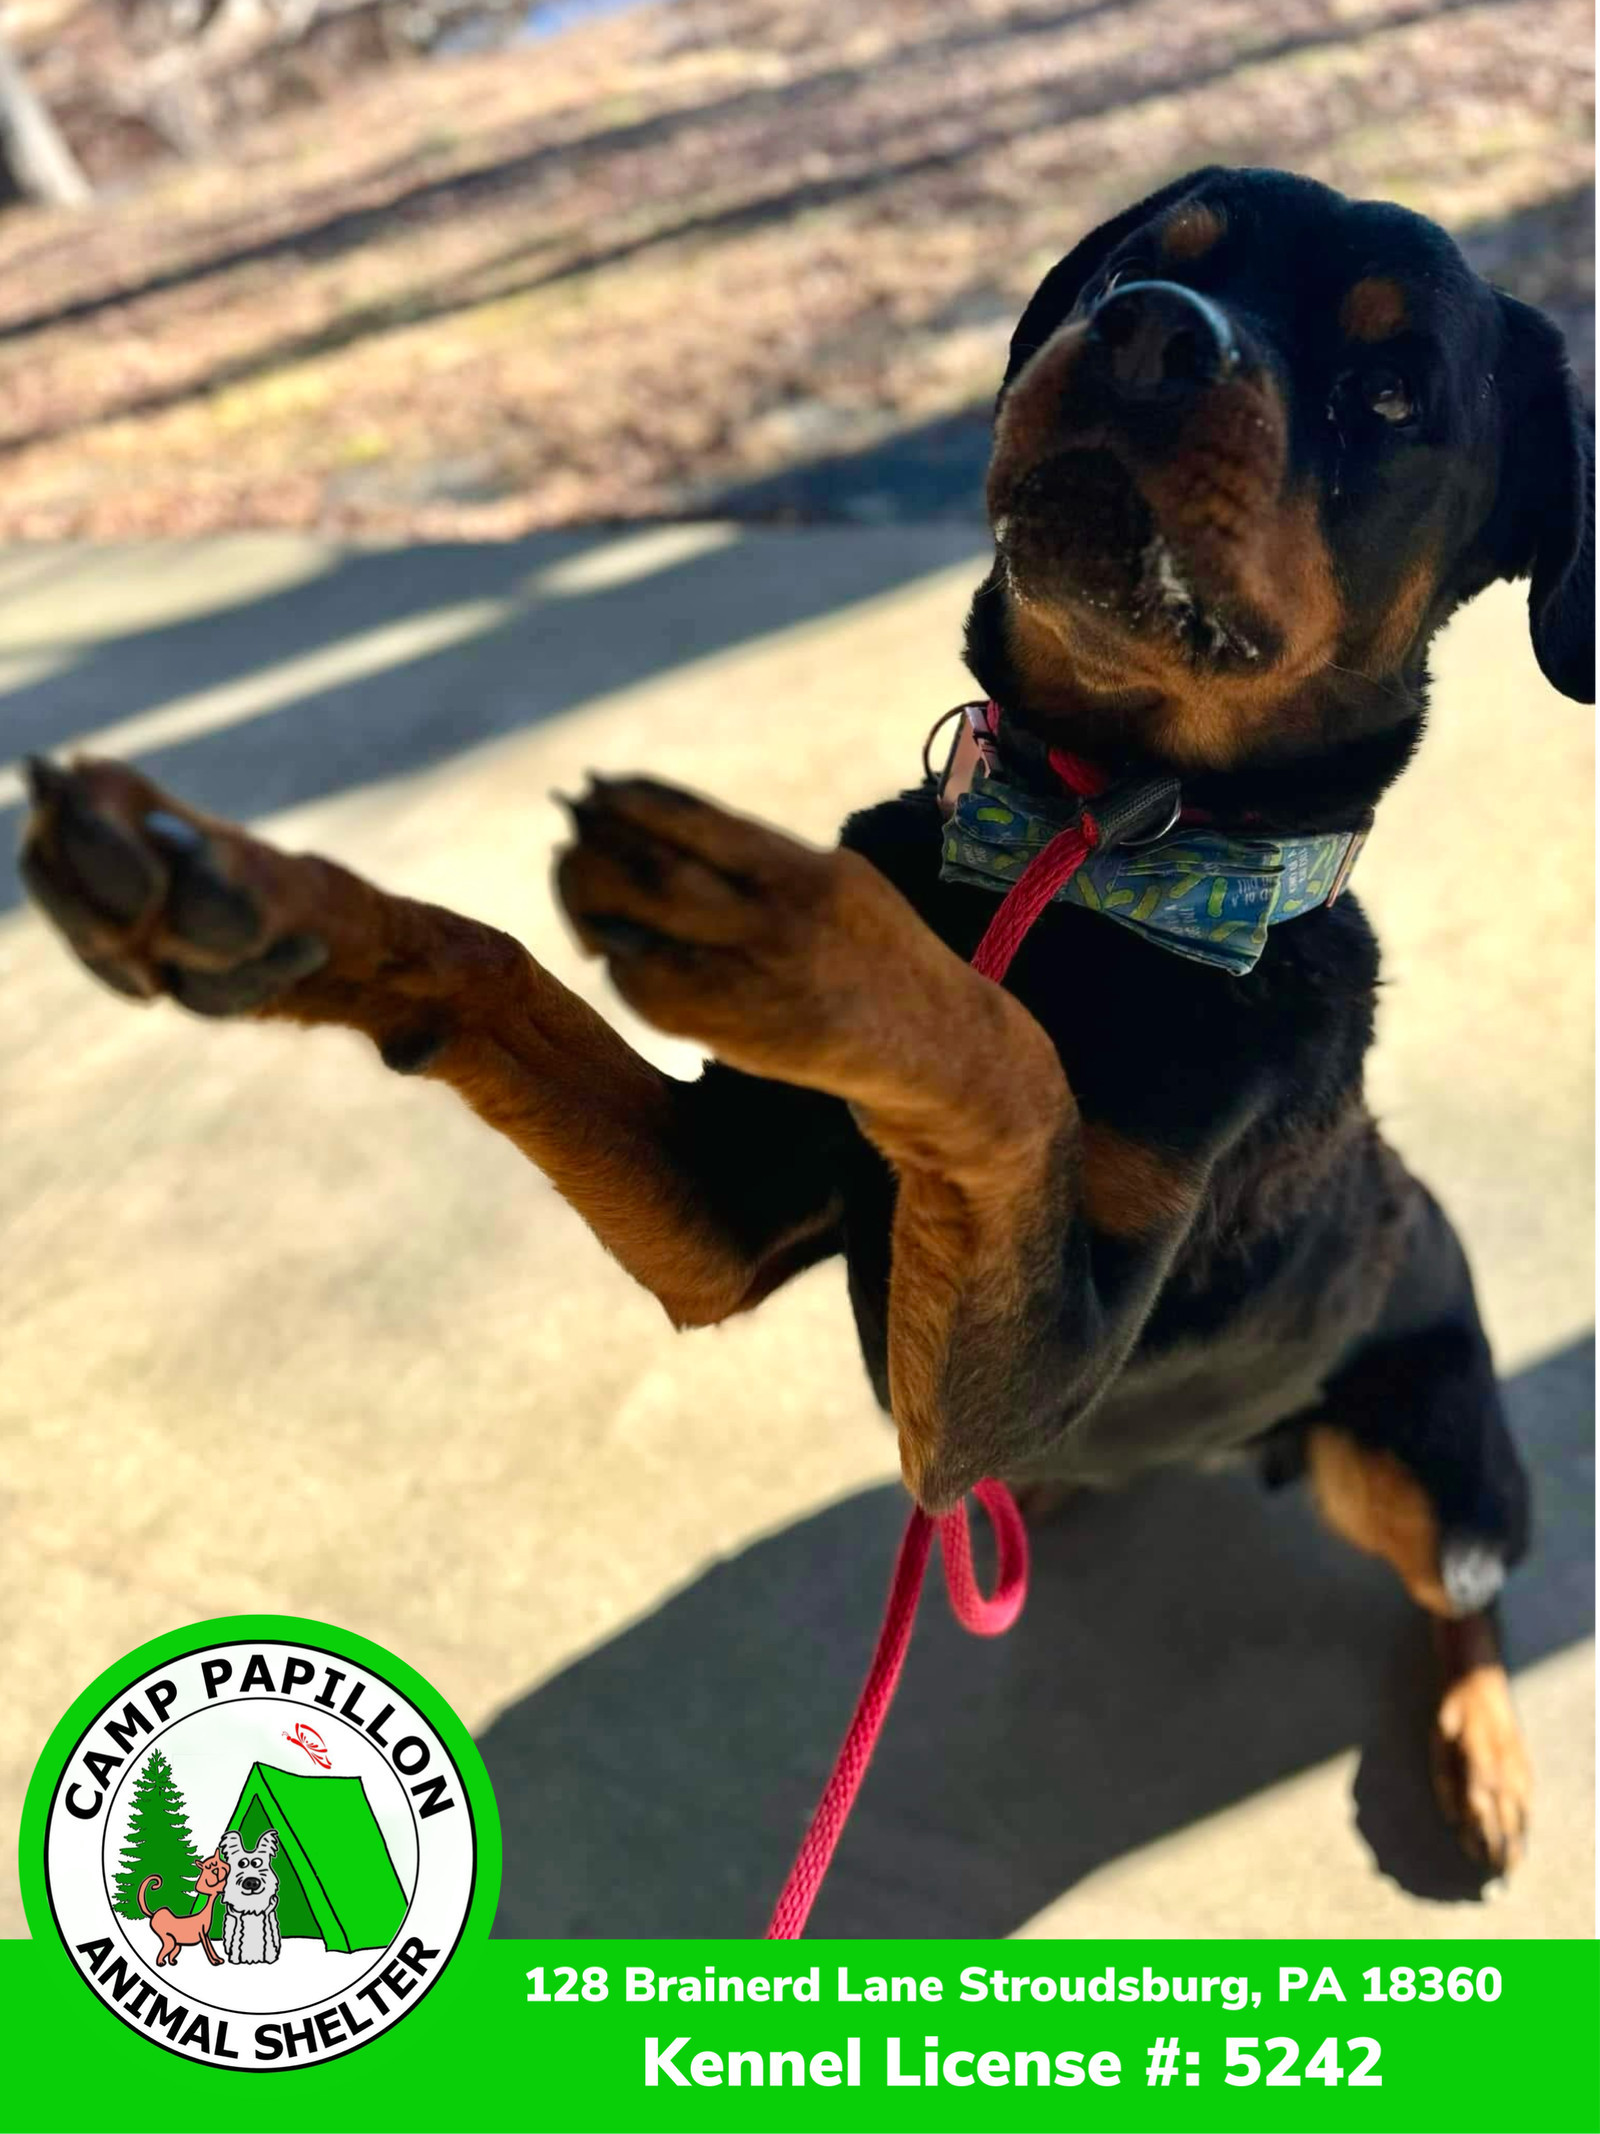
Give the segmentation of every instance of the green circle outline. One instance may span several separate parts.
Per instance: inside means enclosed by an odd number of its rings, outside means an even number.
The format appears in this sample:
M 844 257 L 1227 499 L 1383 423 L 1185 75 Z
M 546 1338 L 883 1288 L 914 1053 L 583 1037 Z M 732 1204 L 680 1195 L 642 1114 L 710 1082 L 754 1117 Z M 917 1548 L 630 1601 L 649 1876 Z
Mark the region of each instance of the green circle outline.
M 125 1653 L 81 1690 L 51 1732 L 29 1779 L 20 1825 L 18 1870 L 25 1917 L 33 1943 L 82 1985 L 110 2021 L 139 2033 L 104 2002 L 75 1962 L 57 1926 L 45 1867 L 48 1813 L 70 1759 L 90 1725 L 132 1682 L 151 1670 L 213 1644 L 257 1641 L 309 1645 L 361 1664 L 405 1694 L 444 1742 L 461 1777 L 473 1828 L 473 1887 L 460 1931 L 437 1976 L 425 1987 L 405 2017 L 440 2004 L 436 1988 L 447 1979 L 454 1959 L 469 1940 L 487 1941 L 498 1905 L 502 1863 L 502 1837 L 497 1804 L 485 1763 L 469 1730 L 436 1688 L 399 1656 L 370 1639 L 319 1619 L 278 1614 L 245 1614 L 204 1619 L 160 1635 Z M 400 2028 L 395 2022 L 377 2036 L 328 2059 L 310 2059 L 272 2072 L 299 2072 L 337 2064 Z M 179 2056 L 187 2064 L 229 2073 L 259 2074 L 269 2070 Z M 171 2050 L 152 2038 L 157 2050 Z

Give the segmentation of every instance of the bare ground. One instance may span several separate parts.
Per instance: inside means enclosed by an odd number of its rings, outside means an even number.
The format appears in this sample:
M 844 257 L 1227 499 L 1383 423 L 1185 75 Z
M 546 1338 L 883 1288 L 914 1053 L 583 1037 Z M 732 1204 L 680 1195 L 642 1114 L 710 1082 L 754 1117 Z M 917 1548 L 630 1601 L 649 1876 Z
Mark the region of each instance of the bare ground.
M 155 166 L 83 217 L 17 211 L 0 222 L 0 538 L 122 537 L 277 524 L 388 536 L 497 536 L 560 523 L 694 510 L 725 488 L 981 404 L 992 392 L 1010 322 L 1039 273 L 1094 219 L 1193 163 L 1212 160 L 1290 165 L 1360 194 L 1392 197 L 1443 219 L 1492 277 L 1558 312 L 1592 381 L 1592 18 L 1588 0 L 1034 0 L 882 0 L 677 0 L 543 42 L 465 58 L 366 67 L 336 92 L 232 126 L 225 155 Z

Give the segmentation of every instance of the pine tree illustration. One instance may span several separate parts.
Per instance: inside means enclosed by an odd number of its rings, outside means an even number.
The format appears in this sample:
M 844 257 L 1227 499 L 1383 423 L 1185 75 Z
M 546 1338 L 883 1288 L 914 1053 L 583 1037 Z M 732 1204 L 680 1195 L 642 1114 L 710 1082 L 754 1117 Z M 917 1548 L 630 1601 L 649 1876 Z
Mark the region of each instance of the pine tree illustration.
M 123 1844 L 112 1903 L 116 1913 L 133 1920 L 141 1916 L 137 1893 L 144 1878 L 155 1873 L 161 1877 L 160 1889 L 148 1893 L 151 1912 L 164 1904 L 181 1915 L 193 1907 L 192 1878 L 198 1873 L 199 1855 L 189 1830 L 187 1808 L 167 1759 L 159 1749 L 152 1749 L 135 1779 L 127 1834 Z

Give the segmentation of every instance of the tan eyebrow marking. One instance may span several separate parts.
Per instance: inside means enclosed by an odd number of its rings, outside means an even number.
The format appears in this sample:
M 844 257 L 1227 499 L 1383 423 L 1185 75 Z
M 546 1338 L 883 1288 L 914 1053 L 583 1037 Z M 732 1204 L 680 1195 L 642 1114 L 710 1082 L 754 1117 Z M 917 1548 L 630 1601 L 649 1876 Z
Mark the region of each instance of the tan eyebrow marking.
M 1348 338 L 1363 342 L 1378 342 L 1399 333 L 1408 323 L 1406 294 L 1399 283 L 1387 277 L 1369 276 L 1357 281 L 1346 294 L 1340 312 L 1340 326 Z
M 1161 229 L 1160 248 L 1165 258 L 1176 261 L 1192 261 L 1201 258 L 1215 246 L 1226 232 L 1226 219 L 1221 210 L 1196 202 L 1181 203 L 1169 214 Z

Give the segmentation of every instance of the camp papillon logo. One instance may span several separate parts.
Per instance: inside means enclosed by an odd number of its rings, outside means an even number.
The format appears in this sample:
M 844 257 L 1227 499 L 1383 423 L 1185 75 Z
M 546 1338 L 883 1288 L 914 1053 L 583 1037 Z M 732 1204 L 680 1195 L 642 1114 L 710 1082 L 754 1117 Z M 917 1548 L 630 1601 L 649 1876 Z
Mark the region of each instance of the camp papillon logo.
M 167 2051 L 222 2068 L 277 2072 L 317 2065 L 373 2042 L 420 2009 L 470 1927 L 486 1933 L 498 1886 L 499 1832 L 486 1772 L 467 1731 L 434 1690 L 394 1655 L 327 1624 L 254 1616 L 200 1624 L 135 1651 L 86 1690 L 54 1733 L 30 1788 L 24 1840 L 25 1893 L 34 1936 L 57 1935 L 82 1981 L 111 2015 Z

